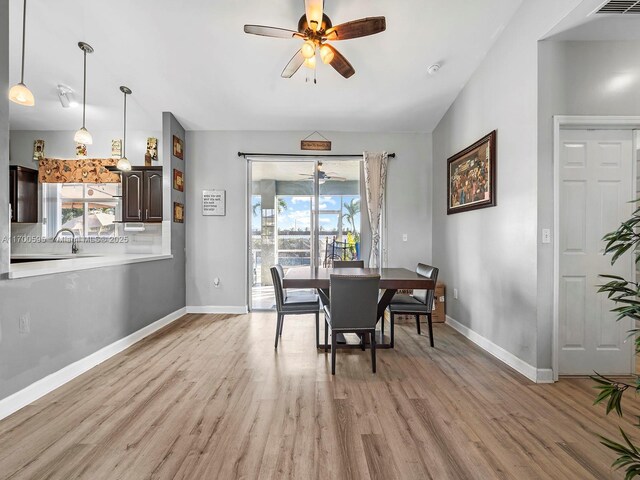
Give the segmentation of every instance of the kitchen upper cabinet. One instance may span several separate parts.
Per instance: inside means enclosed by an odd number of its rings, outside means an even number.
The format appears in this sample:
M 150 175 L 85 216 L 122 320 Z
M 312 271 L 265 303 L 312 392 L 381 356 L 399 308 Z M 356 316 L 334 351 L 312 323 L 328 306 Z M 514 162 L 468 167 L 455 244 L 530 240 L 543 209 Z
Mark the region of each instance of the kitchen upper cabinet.
M 157 223 L 162 222 L 163 212 L 162 192 L 163 186 L 162 167 L 153 167 L 151 168 L 140 168 L 122 173 L 122 186 L 123 222 L 134 222 Z
M 145 198 L 143 203 L 144 209 L 143 215 L 144 215 L 145 222 L 162 222 L 163 216 L 163 203 L 162 199 L 163 195 L 163 184 L 162 169 L 158 170 L 146 170 L 143 172 L 144 186 L 144 192 Z
M 9 200 L 11 207 L 11 223 L 38 223 L 38 171 L 29 168 L 12 165 L 9 167 L 10 179 L 10 192 Z

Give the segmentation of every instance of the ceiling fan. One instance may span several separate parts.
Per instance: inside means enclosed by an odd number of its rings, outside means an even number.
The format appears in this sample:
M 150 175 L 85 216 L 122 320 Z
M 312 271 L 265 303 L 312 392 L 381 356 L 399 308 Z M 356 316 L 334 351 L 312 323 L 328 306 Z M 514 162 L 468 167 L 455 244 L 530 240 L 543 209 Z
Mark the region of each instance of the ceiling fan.
M 323 11 L 324 0 L 305 0 L 305 14 L 300 18 L 297 31 L 273 27 L 257 25 L 244 25 L 245 33 L 277 38 L 294 38 L 304 40 L 301 48 L 293 57 L 284 69 L 281 75 L 284 78 L 290 78 L 304 65 L 315 70 L 316 59 L 317 50 L 323 63 L 330 65 L 345 78 L 350 78 L 355 72 L 354 68 L 340 52 L 328 42 L 357 38 L 371 35 L 386 31 L 386 20 L 384 16 L 363 18 L 338 25 L 334 27 L 330 19 Z
M 322 166 L 323 166 L 322 162 L 318 162 L 318 167 L 317 165 L 319 183 L 322 184 L 329 180 L 332 181 L 338 181 L 342 182 L 347 181 L 345 177 L 338 176 L 336 173 L 330 172 L 329 173 L 322 170 Z M 304 177 L 308 180 L 314 180 L 314 175 L 302 174 L 298 174 Z

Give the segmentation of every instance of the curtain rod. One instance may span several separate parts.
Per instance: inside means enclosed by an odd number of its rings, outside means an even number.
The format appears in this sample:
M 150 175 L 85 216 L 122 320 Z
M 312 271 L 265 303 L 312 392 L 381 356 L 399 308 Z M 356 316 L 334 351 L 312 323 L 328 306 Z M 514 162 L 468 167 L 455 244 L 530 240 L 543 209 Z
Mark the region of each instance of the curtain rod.
M 281 154 L 259 153 L 254 153 L 238 152 L 238 157 L 284 157 L 305 158 L 303 157 L 315 158 L 319 157 L 322 158 L 326 157 L 349 158 L 362 158 L 364 154 Z M 397 154 L 393 153 L 389 153 L 388 156 L 390 158 L 395 158 Z

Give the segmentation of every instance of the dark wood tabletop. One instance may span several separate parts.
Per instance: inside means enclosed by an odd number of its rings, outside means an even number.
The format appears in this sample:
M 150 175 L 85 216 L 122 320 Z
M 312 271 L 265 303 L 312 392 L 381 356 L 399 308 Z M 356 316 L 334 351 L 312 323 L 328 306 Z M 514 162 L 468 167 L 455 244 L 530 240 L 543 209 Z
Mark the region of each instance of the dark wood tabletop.
M 298 267 L 289 269 L 283 280 L 283 288 L 305 288 L 328 289 L 330 284 L 330 274 L 347 275 L 357 275 L 378 274 L 381 276 L 380 285 L 380 289 L 418 289 L 427 290 L 434 289 L 435 285 L 433 281 L 417 274 L 416 272 L 402 268 L 385 268 L 381 269 L 369 268 L 318 268 L 312 269 L 308 267 Z

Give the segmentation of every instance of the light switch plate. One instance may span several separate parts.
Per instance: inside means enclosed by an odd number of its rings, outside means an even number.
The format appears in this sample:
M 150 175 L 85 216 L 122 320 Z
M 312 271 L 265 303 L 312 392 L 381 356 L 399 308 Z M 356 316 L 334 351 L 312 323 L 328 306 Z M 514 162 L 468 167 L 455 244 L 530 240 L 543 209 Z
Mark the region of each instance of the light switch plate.
M 402 235 L 402 238 L 403 242 L 407 242 L 408 240 L 408 233 L 407 235 L 406 233 Z
M 542 229 L 542 243 L 545 244 L 550 244 L 551 242 L 551 230 L 549 229 Z

